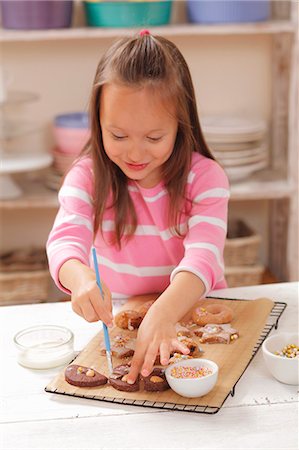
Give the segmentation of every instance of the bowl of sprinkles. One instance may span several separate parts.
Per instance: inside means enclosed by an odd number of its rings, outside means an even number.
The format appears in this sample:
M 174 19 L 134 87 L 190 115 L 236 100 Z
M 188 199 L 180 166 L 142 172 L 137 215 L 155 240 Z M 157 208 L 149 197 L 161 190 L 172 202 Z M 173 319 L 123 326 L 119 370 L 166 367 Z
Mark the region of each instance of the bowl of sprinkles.
M 195 358 L 191 359 L 185 359 L 171 365 L 165 371 L 166 378 L 172 390 L 184 397 L 192 398 L 204 396 L 214 388 L 218 378 L 218 372 L 219 370 L 217 364 L 211 360 L 199 358 Z
M 298 333 L 281 332 L 273 335 L 267 338 L 263 343 L 262 350 L 265 363 L 272 376 L 282 383 L 293 385 L 298 385 L 299 379 L 299 338 Z

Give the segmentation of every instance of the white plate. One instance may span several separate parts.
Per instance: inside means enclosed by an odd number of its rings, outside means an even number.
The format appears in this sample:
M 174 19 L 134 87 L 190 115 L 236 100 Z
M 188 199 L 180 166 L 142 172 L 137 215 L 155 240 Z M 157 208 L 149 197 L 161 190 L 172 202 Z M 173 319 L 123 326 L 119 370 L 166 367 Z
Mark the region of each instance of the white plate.
M 209 147 L 214 151 L 221 152 L 237 152 L 250 151 L 261 147 L 267 144 L 267 141 L 261 140 L 257 140 L 259 141 L 238 142 L 232 143 L 210 143 L 208 142 Z
M 221 152 L 214 150 L 212 150 L 213 155 L 217 157 L 217 158 L 230 159 L 236 159 L 249 157 L 268 153 L 268 151 L 267 147 L 263 146 L 262 146 L 258 148 L 254 148 L 251 150 L 242 150 L 230 152 L 231 151 L 225 151 Z
M 204 116 L 201 120 L 202 127 L 205 132 L 209 134 L 249 134 L 259 132 L 265 132 L 267 128 L 266 123 L 264 120 L 256 118 L 251 118 L 236 116 L 230 116 L 213 115 L 209 116 Z
M 231 116 L 207 116 L 202 118 L 201 123 L 204 136 L 212 147 L 212 143 L 238 143 L 258 140 L 264 137 L 267 130 L 267 126 L 265 121 L 257 118 L 251 118 Z
M 268 158 L 267 155 L 263 155 L 260 157 L 250 158 L 234 160 L 224 160 L 218 159 L 219 162 L 225 167 L 234 167 L 239 166 L 237 167 L 242 167 L 254 164 L 254 163 L 263 162 L 265 161 L 268 162 Z
M 251 174 L 256 171 L 263 169 L 267 167 L 268 163 L 267 161 L 263 161 L 261 162 L 260 162 L 243 166 L 240 166 L 225 168 L 225 171 L 230 181 L 240 181 L 247 178 Z

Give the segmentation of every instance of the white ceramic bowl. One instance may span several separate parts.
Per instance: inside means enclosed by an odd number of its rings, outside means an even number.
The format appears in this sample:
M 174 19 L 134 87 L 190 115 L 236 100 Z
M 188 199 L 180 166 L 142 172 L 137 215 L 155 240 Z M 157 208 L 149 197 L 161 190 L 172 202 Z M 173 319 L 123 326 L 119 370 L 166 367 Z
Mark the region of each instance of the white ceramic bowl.
M 271 374 L 279 381 L 286 384 L 298 385 L 299 373 L 299 358 L 289 358 L 280 356 L 275 354 L 276 351 L 281 351 L 286 345 L 293 344 L 298 345 L 298 333 L 293 332 L 281 332 L 268 337 L 263 343 L 262 348 L 264 360 L 267 367 Z
M 72 331 L 65 327 L 53 325 L 38 325 L 19 331 L 14 337 L 14 341 L 19 354 L 17 356 L 19 364 L 26 367 L 36 369 L 47 369 L 60 366 L 68 363 L 74 358 L 74 348 L 73 350 L 74 337 Z
M 171 365 L 166 369 L 165 373 L 167 381 L 173 391 L 182 396 L 191 398 L 204 396 L 213 389 L 217 381 L 218 377 L 218 372 L 219 370 L 217 364 L 211 360 L 199 358 L 183 360 Z M 212 373 L 203 377 L 199 378 L 177 378 L 172 376 L 171 373 L 172 369 L 179 366 L 197 367 L 199 368 L 204 367 L 212 370 Z

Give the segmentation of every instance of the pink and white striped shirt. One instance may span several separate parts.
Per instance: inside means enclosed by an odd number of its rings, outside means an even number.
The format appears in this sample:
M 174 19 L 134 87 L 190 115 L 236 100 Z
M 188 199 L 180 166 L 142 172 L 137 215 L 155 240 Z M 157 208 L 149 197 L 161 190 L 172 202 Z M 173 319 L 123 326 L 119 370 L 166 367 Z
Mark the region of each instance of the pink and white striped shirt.
M 136 212 L 138 226 L 131 240 L 123 241 L 121 250 L 108 243 L 114 229 L 114 209 L 107 209 L 104 214 L 103 223 L 103 237 L 99 230 L 93 243 L 93 196 L 94 188 L 92 162 L 90 158 L 86 157 L 78 161 L 70 170 L 59 193 L 60 208 L 47 242 L 47 250 L 51 275 L 60 289 L 69 293 L 59 282 L 58 275 L 60 267 L 69 259 L 77 259 L 83 263 L 92 267 L 91 246 L 95 246 L 99 260 L 99 270 L 102 278 L 111 290 L 113 298 L 126 298 L 130 296 L 164 291 L 176 274 L 181 271 L 189 271 L 198 276 L 203 282 L 206 288 L 206 294 L 212 289 L 227 287 L 224 277 L 223 251 L 227 229 L 227 210 L 229 195 L 229 187 L 227 177 L 223 169 L 216 162 L 194 152 L 186 188 L 187 199 L 192 201 L 190 213 L 181 216 L 180 229 L 184 237 L 178 237 L 172 234 L 167 222 L 169 203 L 169 196 L 162 182 L 150 189 L 143 188 L 136 182 L 130 179 L 128 187 Z

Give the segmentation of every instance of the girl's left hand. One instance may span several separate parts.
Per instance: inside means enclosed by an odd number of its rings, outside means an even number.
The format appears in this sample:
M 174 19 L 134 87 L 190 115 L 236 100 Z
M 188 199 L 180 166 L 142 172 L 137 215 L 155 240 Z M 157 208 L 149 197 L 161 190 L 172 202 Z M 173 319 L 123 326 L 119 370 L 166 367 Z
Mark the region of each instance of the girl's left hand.
M 170 355 L 175 349 L 184 354 L 188 354 L 189 350 L 186 346 L 177 340 L 177 336 L 175 326 L 169 319 L 169 315 L 153 305 L 148 311 L 139 328 L 137 337 L 136 348 L 131 364 L 131 368 L 127 380 L 129 384 L 134 384 L 139 372 L 145 377 L 149 375 L 153 368 L 157 355 L 160 354 L 160 360 L 162 365 L 168 365 Z

